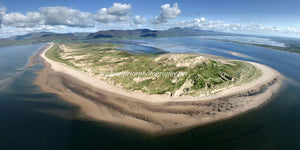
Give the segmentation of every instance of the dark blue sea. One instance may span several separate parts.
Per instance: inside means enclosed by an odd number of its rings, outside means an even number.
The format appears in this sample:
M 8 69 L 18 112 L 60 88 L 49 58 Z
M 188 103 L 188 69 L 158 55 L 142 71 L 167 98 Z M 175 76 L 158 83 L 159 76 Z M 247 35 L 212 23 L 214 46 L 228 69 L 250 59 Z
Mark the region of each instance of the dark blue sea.
M 43 92 L 40 88 L 33 83 L 37 75 L 36 73 L 43 68 L 42 62 L 32 67 L 26 67 L 29 57 L 42 47 L 45 44 L 39 44 L 5 47 L 0 48 L 0 150 L 17 150 L 22 149 L 35 150 L 86 149 L 170 149 L 174 150 L 179 149 L 229 149 L 246 150 L 250 149 L 263 150 L 269 149 L 276 150 L 300 149 L 300 55 L 298 54 L 239 44 L 210 40 L 199 39 L 198 37 L 178 37 L 174 38 L 166 38 L 139 40 L 134 40 L 140 45 L 125 45 L 126 50 L 141 52 L 140 47 L 143 47 L 145 51 L 150 52 L 152 47 L 154 52 L 162 50 L 172 53 L 202 53 L 216 55 L 236 59 L 251 61 L 261 63 L 269 66 L 277 70 L 287 78 L 283 88 L 272 101 L 261 107 L 243 115 L 235 117 L 231 119 L 200 127 L 181 133 L 156 137 L 155 136 L 145 135 L 136 131 L 117 126 L 113 126 L 108 124 L 78 119 L 78 111 L 77 107 L 70 105 L 56 95 Z M 231 51 L 243 55 L 230 55 Z

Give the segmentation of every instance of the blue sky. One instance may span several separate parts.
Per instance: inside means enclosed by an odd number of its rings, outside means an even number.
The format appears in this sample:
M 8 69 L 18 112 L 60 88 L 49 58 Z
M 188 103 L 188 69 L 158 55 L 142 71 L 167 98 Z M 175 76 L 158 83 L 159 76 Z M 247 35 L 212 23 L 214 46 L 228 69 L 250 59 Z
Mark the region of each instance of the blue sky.
M 295 36 L 300 36 L 300 1 L 298 0 L 214 0 L 150 0 L 56 0 L 0 0 L 0 8 L 6 8 L 4 12 L 2 9 L 2 27 L 0 32 L 0 36 L 13 32 L 18 32 L 23 33 L 36 30 L 50 30 L 62 32 L 93 31 L 104 29 L 124 29 L 141 28 L 162 29 L 175 26 L 188 27 L 196 27 L 202 29 L 218 30 L 228 32 L 234 32 L 251 33 L 258 31 L 257 34 L 265 34 Z M 46 16 L 42 13 L 49 12 L 53 12 L 55 9 L 44 9 L 44 12 L 40 11 L 42 7 L 51 8 L 56 8 L 61 12 L 65 12 L 65 18 L 70 16 L 75 19 L 67 23 L 60 20 L 53 20 L 56 16 Z M 98 13 L 102 7 L 108 9 L 114 6 L 114 3 L 120 3 L 114 9 L 123 9 L 118 12 L 126 11 L 126 14 L 110 14 L 106 12 Z M 35 12 L 39 13 L 44 20 L 32 20 L 32 15 L 26 16 L 27 12 Z M 86 20 L 89 24 L 78 23 L 78 20 L 82 20 L 84 16 L 89 17 L 96 17 L 93 24 L 91 20 Z M 86 14 L 70 14 L 71 10 L 77 10 L 83 13 L 90 13 Z M 133 25 L 134 19 L 136 15 L 140 16 L 138 24 Z M 76 15 L 80 16 L 76 21 Z M 165 10 L 161 7 L 165 5 Z M 170 4 L 167 6 L 164 4 Z

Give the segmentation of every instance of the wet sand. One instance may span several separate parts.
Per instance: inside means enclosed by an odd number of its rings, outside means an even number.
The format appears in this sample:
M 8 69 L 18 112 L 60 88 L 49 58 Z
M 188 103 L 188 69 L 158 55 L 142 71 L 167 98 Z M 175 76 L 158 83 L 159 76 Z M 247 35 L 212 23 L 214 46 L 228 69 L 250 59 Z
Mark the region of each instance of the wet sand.
M 255 63 L 251 63 L 262 70 L 262 76 L 252 82 L 225 90 L 217 95 L 203 98 L 194 98 L 188 97 L 172 99 L 166 95 L 148 95 L 138 92 L 128 92 L 87 75 L 66 65 L 51 60 L 45 57 L 45 53 L 47 47 L 41 56 L 44 60 L 45 68 L 38 73 L 39 75 L 35 81 L 44 91 L 57 94 L 67 101 L 81 108 L 82 113 L 90 119 L 97 121 L 102 121 L 132 128 L 151 134 L 160 134 L 183 131 L 194 127 L 203 125 L 232 117 L 258 107 L 272 98 L 279 90 L 282 84 L 283 77 L 276 71 L 266 66 Z

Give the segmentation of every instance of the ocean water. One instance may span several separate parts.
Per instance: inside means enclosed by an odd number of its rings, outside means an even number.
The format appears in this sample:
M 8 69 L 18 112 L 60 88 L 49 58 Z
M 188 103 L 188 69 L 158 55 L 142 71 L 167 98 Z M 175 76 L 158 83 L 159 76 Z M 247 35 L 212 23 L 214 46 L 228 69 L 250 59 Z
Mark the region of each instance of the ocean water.
M 184 52 L 196 52 L 216 55 L 225 57 L 262 63 L 272 67 L 281 73 L 286 76 L 287 80 L 281 92 L 268 103 L 261 107 L 243 115 L 238 116 L 231 119 L 200 127 L 181 133 L 156 137 L 142 134 L 132 130 L 106 123 L 87 121 L 78 117 L 78 112 L 77 108 L 65 102 L 56 95 L 43 92 L 33 82 L 36 77 L 36 72 L 44 67 L 41 63 L 31 67 L 25 67 L 29 57 L 36 51 L 41 48 L 44 44 L 37 44 L 31 45 L 6 47 L 0 48 L 0 88 L 0 122 L 0 150 L 29 149 L 33 150 L 60 149 L 173 149 L 281 149 L 299 149 L 300 122 L 300 55 L 292 53 L 277 51 L 253 46 L 208 40 L 202 40 L 196 37 L 180 37 L 176 38 L 164 38 L 158 39 L 136 40 L 144 46 L 149 46 L 164 50 L 171 53 Z M 231 55 L 228 51 L 239 53 L 244 55 Z M 139 51 L 134 49 L 140 46 L 131 46 L 132 50 Z
M 239 42 L 253 44 L 261 44 L 268 45 L 272 46 L 285 47 L 285 43 L 280 42 L 270 39 L 272 38 L 261 37 L 245 36 L 202 36 L 198 38 L 205 39 L 214 39 L 223 40 Z

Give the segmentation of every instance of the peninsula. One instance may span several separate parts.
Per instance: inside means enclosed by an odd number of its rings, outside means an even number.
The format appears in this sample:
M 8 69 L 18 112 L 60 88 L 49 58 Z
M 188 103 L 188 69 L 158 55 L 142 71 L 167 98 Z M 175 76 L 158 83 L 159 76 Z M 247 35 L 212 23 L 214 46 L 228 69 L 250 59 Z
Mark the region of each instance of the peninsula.
M 282 83 L 283 76 L 271 68 L 257 63 L 251 62 L 232 60 L 221 57 L 201 54 L 133 54 L 115 49 L 121 45 L 117 45 L 106 43 L 50 43 L 45 46 L 41 56 L 44 60 L 45 68 L 40 71 L 35 83 L 40 86 L 42 90 L 60 95 L 65 100 L 75 105 L 80 107 L 82 113 L 88 118 L 97 121 L 102 121 L 125 126 L 149 133 L 157 134 L 180 131 L 221 120 L 240 114 L 257 107 L 264 103 L 277 93 Z

